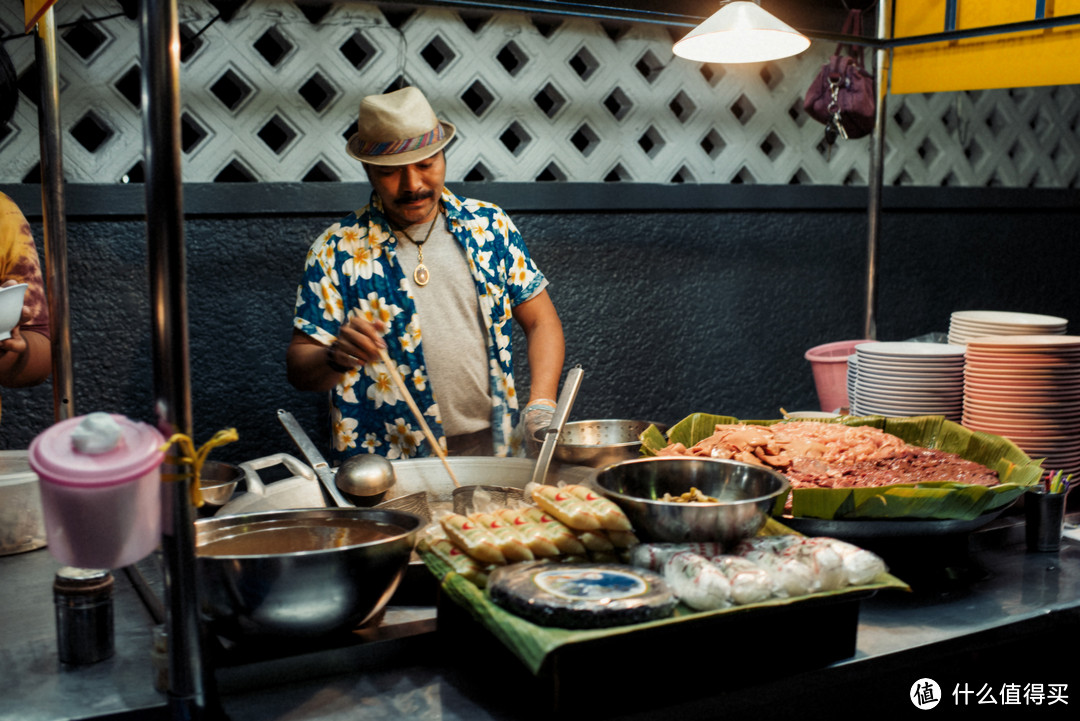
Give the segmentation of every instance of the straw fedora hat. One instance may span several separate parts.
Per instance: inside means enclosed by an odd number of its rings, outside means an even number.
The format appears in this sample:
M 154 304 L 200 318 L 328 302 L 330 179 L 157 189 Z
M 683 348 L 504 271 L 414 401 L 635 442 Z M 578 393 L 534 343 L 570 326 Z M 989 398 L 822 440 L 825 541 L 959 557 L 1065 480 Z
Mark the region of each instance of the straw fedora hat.
M 357 130 L 347 141 L 347 152 L 354 158 L 366 163 L 388 166 L 406 165 L 420 161 L 433 155 L 446 146 L 454 136 L 456 130 L 453 124 L 438 119 L 424 95 L 416 87 L 406 87 L 381 95 L 368 95 L 360 101 Z

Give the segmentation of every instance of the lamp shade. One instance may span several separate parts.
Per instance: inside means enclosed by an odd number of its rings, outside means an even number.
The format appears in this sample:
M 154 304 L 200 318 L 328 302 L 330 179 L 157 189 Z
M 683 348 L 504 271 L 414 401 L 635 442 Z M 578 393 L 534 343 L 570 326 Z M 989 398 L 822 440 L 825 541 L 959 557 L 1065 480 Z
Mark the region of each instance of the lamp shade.
M 715 13 L 673 45 L 674 55 L 697 62 L 734 63 L 765 62 L 795 55 L 807 49 L 811 43 L 809 39 L 753 2 L 738 0 L 725 4 Z

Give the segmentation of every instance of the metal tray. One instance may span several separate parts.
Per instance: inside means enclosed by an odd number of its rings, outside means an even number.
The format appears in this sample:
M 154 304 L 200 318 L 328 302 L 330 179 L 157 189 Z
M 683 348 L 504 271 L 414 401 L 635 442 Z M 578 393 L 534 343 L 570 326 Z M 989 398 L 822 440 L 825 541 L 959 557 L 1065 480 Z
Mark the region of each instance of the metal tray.
M 993 521 L 1008 508 L 1009 504 L 971 519 L 817 519 L 784 515 L 777 519 L 786 526 L 804 535 L 817 536 L 826 536 L 843 539 L 903 538 L 929 536 L 940 536 L 969 533 Z

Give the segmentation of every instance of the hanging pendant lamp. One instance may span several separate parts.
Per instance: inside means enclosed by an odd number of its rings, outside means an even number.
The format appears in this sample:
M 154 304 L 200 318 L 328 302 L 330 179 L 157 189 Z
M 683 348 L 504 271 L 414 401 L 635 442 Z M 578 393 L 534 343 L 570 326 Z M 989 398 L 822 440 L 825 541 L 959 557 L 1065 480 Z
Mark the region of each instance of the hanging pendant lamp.
M 716 63 L 736 63 L 765 62 L 795 55 L 807 49 L 811 43 L 808 38 L 760 7 L 756 1 L 736 0 L 722 3 L 719 10 L 672 46 L 674 54 L 692 61 Z

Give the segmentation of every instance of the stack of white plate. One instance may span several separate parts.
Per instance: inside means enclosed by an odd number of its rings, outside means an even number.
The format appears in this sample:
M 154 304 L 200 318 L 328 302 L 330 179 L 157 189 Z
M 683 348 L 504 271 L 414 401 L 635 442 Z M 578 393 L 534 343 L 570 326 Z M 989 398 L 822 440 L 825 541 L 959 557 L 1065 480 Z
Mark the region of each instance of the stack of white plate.
M 895 417 L 923 415 L 944 415 L 948 420 L 960 421 L 963 411 L 964 347 L 950 344 L 907 342 L 885 342 L 856 345 L 856 379 L 852 413 L 859 415 L 881 415 Z
M 963 423 L 966 427 L 1007 437 L 1033 458 L 1045 458 L 1043 468 L 1071 472 L 1080 471 L 1080 336 L 1050 335 L 1015 335 L 984 337 L 968 341 L 965 368 L 965 397 Z
M 976 311 L 955 311 L 951 315 L 948 337 L 949 344 L 963 345 L 973 338 L 991 336 L 1014 335 L 1043 335 L 1066 334 L 1067 319 L 1051 316 L 1013 312 L 993 311 Z
M 853 413 L 855 403 L 857 388 L 856 389 L 858 355 L 855 353 L 848 357 L 846 382 L 849 412 Z

